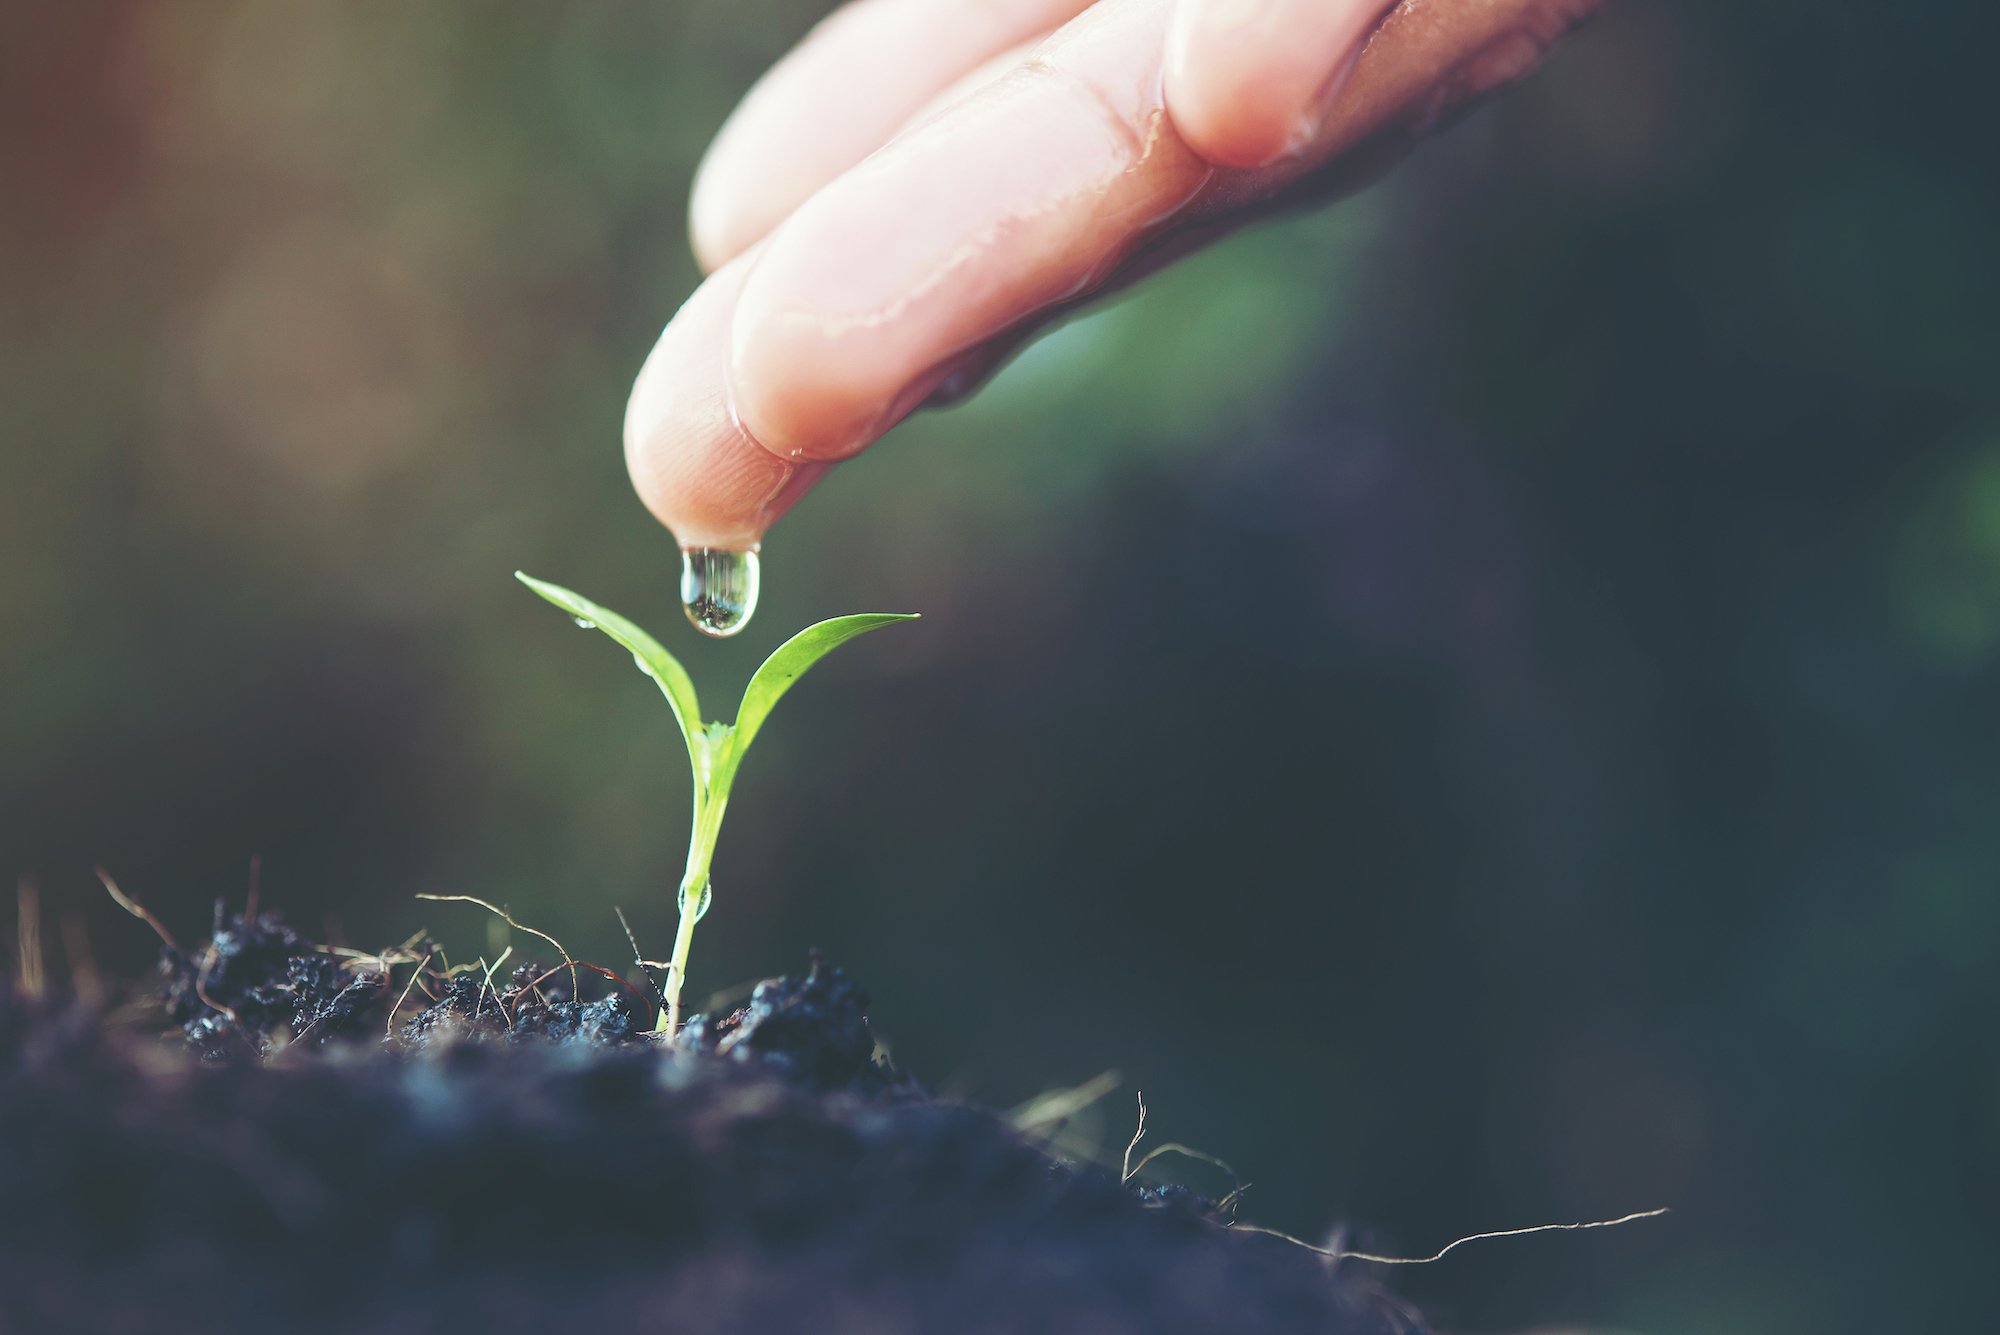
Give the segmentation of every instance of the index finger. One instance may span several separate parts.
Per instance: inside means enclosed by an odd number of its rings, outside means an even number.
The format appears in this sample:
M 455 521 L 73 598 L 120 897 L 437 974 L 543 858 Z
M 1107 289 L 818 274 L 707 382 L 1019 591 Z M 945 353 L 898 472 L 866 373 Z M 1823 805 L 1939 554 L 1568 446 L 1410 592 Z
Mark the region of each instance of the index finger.
M 1541 51 L 1589 0 L 1466 0 L 1401 7 L 1370 43 L 1313 143 L 1296 159 L 1255 173 L 1217 169 L 1191 148 L 1167 111 L 1160 77 L 1172 5 L 1165 0 L 1103 0 L 1042 45 L 1021 67 L 904 135 L 811 198 L 774 234 L 745 284 L 732 326 L 729 386 L 740 420 L 752 436 L 783 457 L 826 461 L 856 454 L 922 401 L 957 356 L 1053 304 L 1075 298 L 1104 281 L 1137 246 L 1174 224 L 1272 196 L 1329 158 L 1404 120 L 1433 117 L 1444 98 L 1470 94 L 1496 70 L 1510 76 L 1526 66 L 1511 53 Z

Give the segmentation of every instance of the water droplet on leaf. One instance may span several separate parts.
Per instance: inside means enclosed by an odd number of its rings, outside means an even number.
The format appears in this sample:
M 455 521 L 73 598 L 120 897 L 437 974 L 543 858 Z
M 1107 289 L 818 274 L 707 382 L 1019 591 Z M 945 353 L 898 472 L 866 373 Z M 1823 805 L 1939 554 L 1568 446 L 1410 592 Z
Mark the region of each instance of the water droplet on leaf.
M 755 611 L 759 595 L 760 562 L 756 551 L 701 547 L 684 548 L 680 592 L 688 620 L 702 633 L 717 638 L 733 635 L 747 625 Z
M 597 628 L 596 622 L 583 617 L 576 617 L 574 620 L 576 626 L 581 629 L 590 630 Z
M 704 883 L 699 904 L 694 916 L 697 922 L 708 913 L 712 900 L 712 881 Z M 685 914 L 687 910 L 687 893 L 684 885 L 678 893 L 677 908 L 679 912 Z

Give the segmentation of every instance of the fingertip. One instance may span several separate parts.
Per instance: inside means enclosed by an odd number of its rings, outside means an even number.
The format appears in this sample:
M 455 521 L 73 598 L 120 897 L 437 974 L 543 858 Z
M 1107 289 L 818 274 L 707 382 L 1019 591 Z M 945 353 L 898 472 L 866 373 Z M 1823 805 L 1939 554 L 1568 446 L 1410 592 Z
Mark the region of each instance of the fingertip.
M 625 458 L 634 488 L 648 508 L 684 545 L 745 549 L 757 545 L 770 525 L 811 488 L 825 468 L 777 457 L 747 433 L 730 404 L 724 362 L 728 325 L 752 256 L 746 255 L 724 266 L 695 292 L 664 330 L 636 379 L 624 423 Z
M 782 89 L 758 85 L 721 129 L 708 147 L 696 169 L 689 200 L 688 221 L 691 247 L 703 273 L 713 273 L 761 241 L 828 175 L 837 170 L 838 151 L 823 140 L 802 135 L 785 122 L 791 109 L 782 105 Z M 836 156 L 830 161 L 823 155 L 830 151 Z
M 1032 61 L 912 129 L 812 197 L 770 238 L 745 285 L 732 328 L 728 369 L 733 402 L 750 433 L 781 457 L 827 461 L 847 458 L 869 445 L 959 372 L 976 369 L 976 349 L 1028 317 L 1088 290 L 1144 235 L 1173 218 L 1210 181 L 1213 171 L 1182 144 L 1160 117 L 1158 69 L 1166 15 L 1149 8 L 1117 11 L 1099 23 L 1065 29 Z
M 896 290 L 897 256 L 905 250 L 887 236 L 889 209 L 870 181 L 849 177 L 820 195 L 763 248 L 745 281 L 728 333 L 726 373 L 730 401 L 746 432 L 774 455 L 788 460 L 839 461 L 859 453 L 915 404 L 902 405 L 898 387 L 913 371 L 897 330 L 910 324 L 912 312 L 900 303 L 885 309 L 865 299 L 849 300 L 858 293 Z
M 1218 167 L 1258 170 L 1306 153 L 1314 144 L 1374 20 L 1385 6 L 1382 0 L 1182 0 L 1169 30 L 1162 73 L 1163 96 L 1176 129 L 1195 152 Z
M 731 331 L 727 376 L 730 399 L 744 431 L 776 457 L 796 463 L 830 464 L 855 457 L 926 400 L 951 367 L 911 371 L 891 338 L 854 337 L 818 312 L 758 302 L 753 292 Z
M 1176 130 L 1198 156 L 1219 167 L 1258 170 L 1296 152 L 1295 140 L 1310 141 L 1309 129 L 1298 126 L 1298 110 L 1270 84 L 1246 77 L 1243 60 L 1222 53 L 1202 51 L 1193 35 L 1170 45 L 1163 75 L 1164 98 Z
M 719 132 L 697 170 L 689 217 L 695 255 L 705 271 L 713 271 L 763 238 L 819 189 L 878 149 L 949 90 L 960 93 L 1009 51 L 1046 34 L 1087 6 L 1088 0 L 991 0 L 975 5 L 938 4 L 933 0 L 854 0 L 835 9 L 752 87 Z
M 747 229 L 743 219 L 740 196 L 719 184 L 712 166 L 719 138 L 697 168 L 689 200 L 688 223 L 690 244 L 697 264 L 703 274 L 712 274 L 747 247 L 742 238 Z

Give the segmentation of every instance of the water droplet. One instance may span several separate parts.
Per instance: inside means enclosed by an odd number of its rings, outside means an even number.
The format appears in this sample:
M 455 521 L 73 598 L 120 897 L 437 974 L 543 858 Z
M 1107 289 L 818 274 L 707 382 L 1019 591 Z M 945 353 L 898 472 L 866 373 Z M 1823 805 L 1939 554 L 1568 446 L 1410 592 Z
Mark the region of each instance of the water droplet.
M 759 594 L 760 566 L 757 551 L 719 548 L 695 547 L 683 549 L 683 565 L 680 588 L 684 609 L 690 622 L 702 633 L 717 638 L 731 636 L 748 624 L 756 609 Z
M 597 628 L 597 624 L 593 621 L 583 617 L 576 617 L 574 620 L 576 626 L 581 629 L 590 630 Z
M 712 881 L 704 883 L 698 908 L 695 914 L 695 921 L 700 921 L 708 912 L 712 902 Z M 677 910 L 682 913 L 686 913 L 687 893 L 684 885 L 678 893 Z

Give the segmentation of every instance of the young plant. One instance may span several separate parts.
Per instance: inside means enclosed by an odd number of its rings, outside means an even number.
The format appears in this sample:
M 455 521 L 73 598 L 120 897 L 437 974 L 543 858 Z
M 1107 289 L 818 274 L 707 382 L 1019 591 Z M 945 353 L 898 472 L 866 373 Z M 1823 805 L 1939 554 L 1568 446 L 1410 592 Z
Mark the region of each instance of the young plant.
M 663 646 L 629 620 L 569 590 L 516 572 L 517 578 L 540 596 L 569 613 L 582 626 L 599 630 L 632 654 L 635 663 L 663 692 L 685 739 L 693 776 L 693 820 L 686 867 L 678 892 L 678 925 L 665 987 L 666 1005 L 657 1027 L 670 1034 L 679 1029 L 683 981 L 695 923 L 707 912 L 712 896 L 709 868 L 740 760 L 777 702 L 806 671 L 835 648 L 864 633 L 892 623 L 916 619 L 915 614 L 858 614 L 834 618 L 806 628 L 781 645 L 754 673 L 745 689 L 734 723 L 703 723 L 693 682 L 684 668 Z

